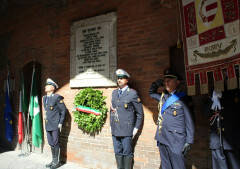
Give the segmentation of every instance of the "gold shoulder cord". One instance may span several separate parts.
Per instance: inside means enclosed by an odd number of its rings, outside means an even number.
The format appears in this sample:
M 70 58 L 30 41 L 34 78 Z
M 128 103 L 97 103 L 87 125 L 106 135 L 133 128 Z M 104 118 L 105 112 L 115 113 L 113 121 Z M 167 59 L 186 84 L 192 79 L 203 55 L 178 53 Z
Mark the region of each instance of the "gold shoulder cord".
M 165 94 L 164 93 L 163 91 L 158 105 L 159 114 L 158 115 L 158 123 L 159 127 L 158 125 L 159 129 L 159 134 L 160 134 L 162 126 L 163 119 L 161 114 L 163 102 L 163 98 Z

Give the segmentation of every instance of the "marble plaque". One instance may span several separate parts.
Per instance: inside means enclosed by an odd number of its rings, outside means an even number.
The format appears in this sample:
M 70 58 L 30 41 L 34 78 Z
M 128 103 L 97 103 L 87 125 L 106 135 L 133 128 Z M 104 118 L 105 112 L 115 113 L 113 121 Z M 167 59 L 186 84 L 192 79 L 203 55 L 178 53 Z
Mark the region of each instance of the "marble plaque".
M 117 17 L 115 12 L 110 13 L 74 22 L 71 28 L 71 37 L 70 60 L 70 87 L 74 88 L 77 87 L 105 87 L 116 86 L 116 82 L 115 71 L 117 66 L 116 45 L 116 23 Z

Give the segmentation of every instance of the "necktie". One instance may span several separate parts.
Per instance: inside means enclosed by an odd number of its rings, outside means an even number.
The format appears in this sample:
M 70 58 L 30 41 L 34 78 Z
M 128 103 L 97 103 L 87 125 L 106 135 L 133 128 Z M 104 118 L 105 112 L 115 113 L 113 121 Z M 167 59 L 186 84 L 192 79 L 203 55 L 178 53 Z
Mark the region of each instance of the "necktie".
M 48 104 L 50 97 L 51 96 L 46 96 L 46 104 Z
M 121 88 L 118 92 L 119 98 L 122 94 L 122 91 Z

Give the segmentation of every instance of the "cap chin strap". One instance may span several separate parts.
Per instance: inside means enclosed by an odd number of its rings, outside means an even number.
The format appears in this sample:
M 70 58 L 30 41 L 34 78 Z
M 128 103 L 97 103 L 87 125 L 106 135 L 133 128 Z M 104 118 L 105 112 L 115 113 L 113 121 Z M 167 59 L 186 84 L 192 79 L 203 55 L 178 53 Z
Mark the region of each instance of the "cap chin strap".
M 163 77 L 168 78 L 177 78 L 177 76 L 173 75 L 166 75 Z

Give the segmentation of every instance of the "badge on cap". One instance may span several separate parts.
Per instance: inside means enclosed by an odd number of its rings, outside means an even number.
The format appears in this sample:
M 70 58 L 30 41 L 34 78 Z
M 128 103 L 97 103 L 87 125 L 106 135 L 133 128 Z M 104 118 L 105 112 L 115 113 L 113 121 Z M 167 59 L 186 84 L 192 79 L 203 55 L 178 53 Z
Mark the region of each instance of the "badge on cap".
M 60 100 L 60 103 L 63 103 L 63 100 Z
M 175 111 L 177 110 L 173 111 L 173 115 L 176 116 L 177 115 L 177 111 Z

